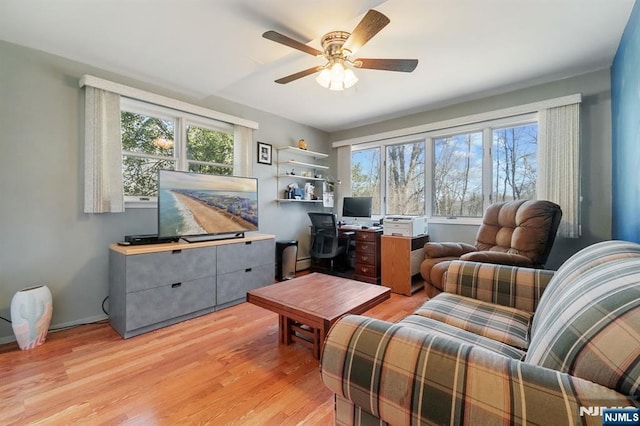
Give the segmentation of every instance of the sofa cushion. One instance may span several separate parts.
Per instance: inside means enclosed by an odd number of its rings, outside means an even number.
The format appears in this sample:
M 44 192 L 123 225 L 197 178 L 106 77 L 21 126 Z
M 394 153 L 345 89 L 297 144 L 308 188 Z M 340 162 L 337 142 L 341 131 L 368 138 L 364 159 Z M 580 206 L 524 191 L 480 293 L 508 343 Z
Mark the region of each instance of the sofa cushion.
M 419 315 L 413 314 L 398 322 L 398 324 L 411 328 L 420 330 L 430 334 L 449 338 L 456 341 L 473 345 L 507 357 L 520 360 L 524 358 L 525 352 L 521 350 L 500 342 L 441 322 L 436 320 Z
M 595 382 L 624 394 L 640 398 L 640 336 L 637 330 L 640 323 L 640 246 L 630 243 L 613 241 L 600 243 L 583 250 L 564 264 L 551 281 L 541 300 L 535 316 L 526 362 L 560 371 Z
M 528 333 L 532 314 L 521 310 L 449 293 L 441 293 L 424 304 L 416 310 L 415 314 L 436 320 L 487 338 L 492 339 L 523 350 L 528 349 Z

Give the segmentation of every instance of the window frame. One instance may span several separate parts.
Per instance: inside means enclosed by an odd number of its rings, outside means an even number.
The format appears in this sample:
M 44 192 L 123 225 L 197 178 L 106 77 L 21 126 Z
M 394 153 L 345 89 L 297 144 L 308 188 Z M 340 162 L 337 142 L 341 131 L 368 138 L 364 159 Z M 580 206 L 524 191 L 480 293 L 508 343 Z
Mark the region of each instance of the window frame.
M 430 193 L 425 195 L 425 212 L 430 223 L 439 224 L 472 225 L 480 225 L 483 217 L 462 217 L 448 218 L 440 216 L 433 216 L 433 202 L 434 186 L 433 175 L 435 167 L 434 148 L 434 139 L 475 132 L 482 133 L 483 156 L 482 161 L 482 182 L 483 212 L 492 202 L 493 158 L 493 130 L 508 127 L 514 127 L 536 123 L 540 129 L 539 112 L 529 112 L 503 116 L 467 124 L 455 125 L 417 133 L 365 142 L 351 145 L 351 152 L 379 147 L 381 156 L 379 176 L 381 180 L 379 186 L 381 193 L 381 217 L 386 216 L 387 198 L 386 191 L 387 187 L 386 174 L 387 165 L 386 150 L 387 146 L 422 141 L 425 145 L 425 176 L 424 189 Z
M 188 171 L 190 164 L 210 165 L 220 167 L 229 167 L 233 172 L 235 157 L 231 165 L 195 160 L 188 160 L 187 155 L 187 130 L 190 125 L 206 129 L 234 135 L 234 126 L 228 123 L 178 110 L 127 97 L 121 95 L 120 104 L 120 112 L 124 111 L 172 121 L 174 122 L 174 142 L 173 157 L 167 157 L 121 150 L 123 156 L 174 161 L 175 165 L 174 170 L 179 171 Z M 157 208 L 157 197 L 124 195 L 124 208 Z M 234 155 L 236 150 L 234 137 Z

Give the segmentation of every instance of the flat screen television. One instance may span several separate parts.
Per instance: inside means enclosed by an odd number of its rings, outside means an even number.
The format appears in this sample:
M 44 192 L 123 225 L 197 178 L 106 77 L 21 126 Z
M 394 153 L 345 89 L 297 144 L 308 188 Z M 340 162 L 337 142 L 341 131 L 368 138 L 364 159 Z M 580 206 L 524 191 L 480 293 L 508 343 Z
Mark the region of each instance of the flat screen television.
M 190 242 L 213 239 L 217 236 L 234 237 L 242 237 L 246 231 L 258 231 L 258 183 L 256 178 L 204 174 L 166 170 L 160 170 L 158 176 L 158 237 L 178 237 Z
M 342 220 L 345 221 L 356 220 L 359 218 L 363 218 L 370 219 L 372 212 L 372 197 L 343 197 Z

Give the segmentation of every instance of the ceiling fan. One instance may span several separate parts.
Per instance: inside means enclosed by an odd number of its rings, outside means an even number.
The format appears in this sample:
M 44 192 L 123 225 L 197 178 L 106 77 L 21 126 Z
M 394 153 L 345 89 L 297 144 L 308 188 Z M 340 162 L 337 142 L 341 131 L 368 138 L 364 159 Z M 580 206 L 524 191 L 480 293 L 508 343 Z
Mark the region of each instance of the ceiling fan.
M 365 58 L 349 59 L 353 55 L 391 21 L 385 15 L 371 8 L 351 33 L 343 31 L 333 31 L 324 35 L 321 40 L 323 51 L 318 50 L 303 43 L 275 31 L 268 31 L 263 34 L 265 38 L 312 55 L 325 58 L 327 62 L 323 65 L 316 66 L 281 78 L 274 82 L 281 84 L 286 84 L 306 76 L 319 72 L 316 81 L 322 86 L 331 90 L 341 90 L 353 86 L 358 80 L 352 68 L 372 69 L 390 71 L 411 72 L 417 67 L 418 59 L 377 59 Z

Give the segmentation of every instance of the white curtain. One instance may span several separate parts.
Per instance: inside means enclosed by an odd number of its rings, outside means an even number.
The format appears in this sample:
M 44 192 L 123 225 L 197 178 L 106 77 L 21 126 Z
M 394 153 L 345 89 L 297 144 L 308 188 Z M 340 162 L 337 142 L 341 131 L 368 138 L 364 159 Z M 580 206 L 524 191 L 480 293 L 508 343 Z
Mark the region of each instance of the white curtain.
M 253 129 L 239 125 L 234 125 L 234 167 L 233 174 L 237 176 L 252 176 L 251 161 L 251 148 L 253 145 Z
M 579 104 L 571 104 L 564 106 L 550 108 L 540 111 L 539 130 L 539 165 L 537 189 L 538 198 L 547 200 L 560 204 L 563 214 L 557 235 L 568 238 L 578 238 L 580 234 L 580 197 Z
M 337 172 L 334 199 L 334 204 L 337 208 L 338 215 L 342 213 L 343 198 L 346 196 L 351 196 L 351 179 L 352 175 L 351 154 L 351 145 L 347 145 L 337 148 Z
M 120 108 L 120 95 L 85 85 L 85 170 L 84 213 L 124 212 L 124 203 L 122 169 L 121 127 Z

